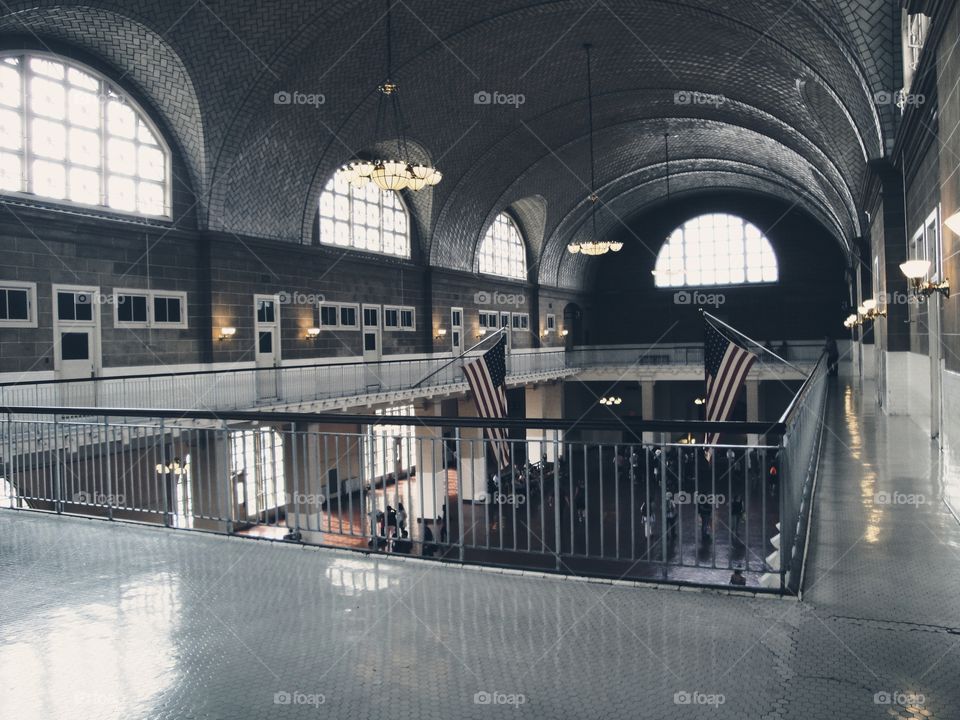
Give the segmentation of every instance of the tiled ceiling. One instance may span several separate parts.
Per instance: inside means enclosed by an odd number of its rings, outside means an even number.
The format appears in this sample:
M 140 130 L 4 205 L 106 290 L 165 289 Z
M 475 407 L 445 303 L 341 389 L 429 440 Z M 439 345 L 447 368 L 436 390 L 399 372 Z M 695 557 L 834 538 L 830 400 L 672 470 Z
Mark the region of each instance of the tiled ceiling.
M 477 3 L 394 0 L 395 78 L 400 85 L 410 141 L 445 173 L 441 185 L 409 199 L 422 255 L 436 266 L 472 270 L 475 246 L 493 215 L 507 206 L 537 218 L 525 227 L 540 283 L 576 288 L 582 280 L 582 263 L 564 256 L 563 247 L 582 228 L 589 175 L 583 42 L 594 43 L 597 179 L 608 228 L 664 196 L 663 134 L 667 133 L 684 189 L 733 188 L 777 196 L 808 210 L 847 248 L 863 233 L 857 204 L 870 160 L 881 157 L 892 139 L 894 108 L 874 103 L 875 93 L 896 90 L 899 72 L 895 44 L 901 9 L 893 0 L 489 0 Z M 300 242 L 310 240 L 318 191 L 336 166 L 375 147 L 376 85 L 384 78 L 384 0 L 224 0 L 6 1 L 0 8 L 0 33 L 6 45 L 70 46 L 108 66 L 150 100 L 186 163 L 203 227 Z M 280 89 L 324 94 L 320 108 L 273 104 Z M 480 90 L 524 95 L 518 106 L 474 104 Z

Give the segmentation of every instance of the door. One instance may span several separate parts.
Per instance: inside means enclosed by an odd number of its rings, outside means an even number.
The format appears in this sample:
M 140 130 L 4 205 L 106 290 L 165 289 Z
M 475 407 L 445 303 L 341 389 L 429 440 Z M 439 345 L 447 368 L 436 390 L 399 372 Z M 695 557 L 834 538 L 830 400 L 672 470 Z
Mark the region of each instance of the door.
M 380 369 L 379 362 L 382 356 L 381 343 L 381 311 L 380 306 L 363 304 L 362 309 L 362 333 L 365 385 L 367 389 L 379 388 L 380 384 Z
M 58 380 L 83 380 L 88 382 L 71 382 L 58 384 L 58 401 L 64 405 L 94 405 L 96 401 L 96 383 L 89 380 L 95 377 L 101 365 L 98 308 L 95 300 L 99 295 L 99 287 L 54 286 L 54 363 L 55 375 Z
M 459 356 L 463 351 L 463 308 L 451 308 L 451 349 L 454 357 Z
M 508 350 L 512 347 L 511 326 L 511 314 L 508 312 L 500 312 L 499 317 L 499 323 L 500 327 L 503 331 L 503 335 L 506 339 L 506 347 Z
M 258 400 L 270 400 L 279 398 L 279 368 L 281 356 L 280 349 L 280 308 L 278 295 L 255 295 L 254 302 L 255 324 L 255 359 L 257 396 Z

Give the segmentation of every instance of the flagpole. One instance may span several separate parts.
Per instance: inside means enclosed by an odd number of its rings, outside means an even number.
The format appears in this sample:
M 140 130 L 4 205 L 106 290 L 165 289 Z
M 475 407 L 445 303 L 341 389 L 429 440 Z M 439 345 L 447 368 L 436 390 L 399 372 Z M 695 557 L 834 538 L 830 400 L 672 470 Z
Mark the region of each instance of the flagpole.
M 704 317 L 721 325 L 746 340 L 784 364 L 804 375 L 807 373 L 804 370 L 786 360 L 761 344 L 723 321 L 700 308 L 700 312 Z
M 508 328 L 502 327 L 495 332 L 486 336 L 478 343 L 464 351 L 459 355 L 424 377 L 411 387 L 411 389 L 419 387 L 424 382 L 455 362 L 493 338 L 505 333 Z

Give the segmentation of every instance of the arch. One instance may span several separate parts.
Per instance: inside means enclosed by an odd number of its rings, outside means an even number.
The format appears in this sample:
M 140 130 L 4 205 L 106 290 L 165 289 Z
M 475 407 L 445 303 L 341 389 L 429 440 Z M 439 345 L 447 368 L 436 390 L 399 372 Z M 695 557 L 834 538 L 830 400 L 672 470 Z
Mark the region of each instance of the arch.
M 773 248 L 767 237 L 754 225 L 741 217 L 724 213 L 709 213 L 688 220 L 672 232 L 658 253 L 655 268 L 655 284 L 659 288 L 722 286 L 776 282 L 779 278 L 779 269 Z
M 146 111 L 103 73 L 75 60 L 48 52 L 32 51 L 0 53 L 0 81 L 6 90 L 0 100 L 0 190 L 74 204 L 103 207 L 111 211 L 170 218 L 172 214 L 171 151 L 155 123 Z
M 475 268 L 478 273 L 521 280 L 527 278 L 527 259 L 526 244 L 517 224 L 507 212 L 500 212 L 489 225 L 477 250 L 475 261 Z
M 66 58 L 76 57 L 108 78 L 116 78 L 115 83 L 136 93 L 152 111 L 151 116 L 161 127 L 169 143 L 176 151 L 174 173 L 181 158 L 187 174 L 173 177 L 175 194 L 186 190 L 201 208 L 206 200 L 203 189 L 208 181 L 206 156 L 207 142 L 197 86 L 186 65 L 186 60 L 170 39 L 150 27 L 148 20 L 132 13 L 124 14 L 93 6 L 74 7 L 68 14 L 55 3 L 24 3 L 22 7 L 0 19 L 0 31 L 11 34 L 4 36 L 3 48 L 23 51 L 28 48 L 52 51 Z

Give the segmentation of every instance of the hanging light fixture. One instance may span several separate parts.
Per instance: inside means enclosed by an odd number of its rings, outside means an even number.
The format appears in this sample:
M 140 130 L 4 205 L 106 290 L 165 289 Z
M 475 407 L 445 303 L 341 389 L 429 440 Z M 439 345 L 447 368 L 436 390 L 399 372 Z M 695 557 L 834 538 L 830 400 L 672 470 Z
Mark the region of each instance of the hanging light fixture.
M 603 241 L 597 239 L 596 214 L 596 206 L 599 200 L 596 190 L 595 175 L 594 131 L 592 93 L 592 80 L 590 56 L 591 46 L 588 42 L 583 45 L 586 55 L 588 102 L 590 163 L 590 188 L 591 192 L 589 199 L 592 204 L 591 211 L 592 239 L 584 242 L 570 242 L 566 249 L 572 254 L 581 254 L 589 256 L 598 256 L 611 252 L 619 252 L 623 247 L 623 243 L 618 241 Z
M 442 173 L 431 166 L 413 161 L 410 156 L 403 128 L 404 124 L 398 85 L 392 79 L 392 5 L 395 0 L 387 0 L 387 10 L 385 15 L 386 37 L 386 79 L 378 88 L 379 94 L 375 136 L 379 139 L 381 129 L 392 119 L 394 126 L 397 146 L 395 156 L 378 158 L 372 161 L 359 160 L 342 167 L 340 172 L 345 174 L 345 179 L 356 187 L 361 187 L 370 181 L 382 190 L 398 191 L 404 189 L 417 191 L 429 186 L 436 186 L 442 180 Z

